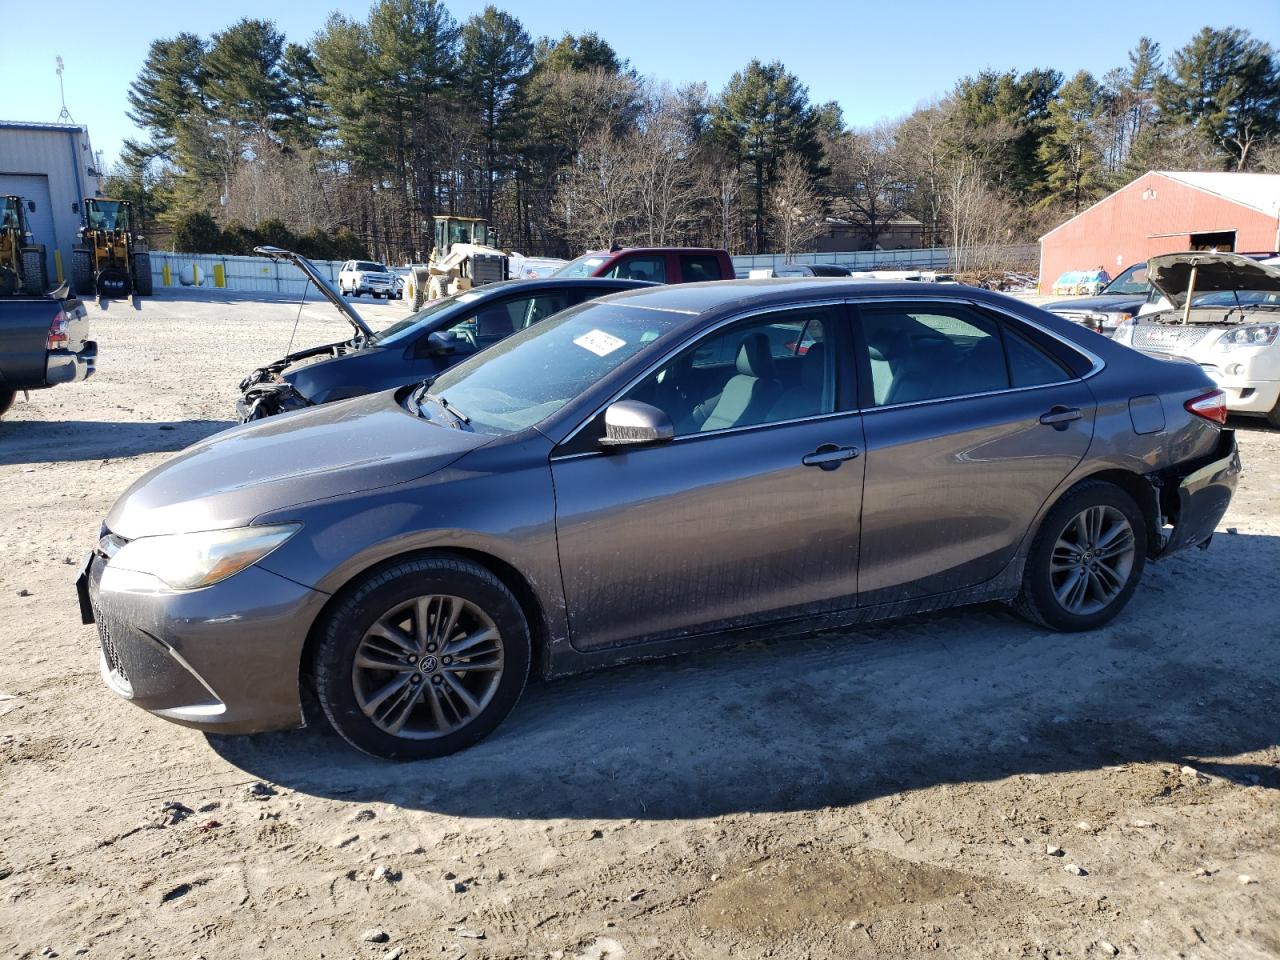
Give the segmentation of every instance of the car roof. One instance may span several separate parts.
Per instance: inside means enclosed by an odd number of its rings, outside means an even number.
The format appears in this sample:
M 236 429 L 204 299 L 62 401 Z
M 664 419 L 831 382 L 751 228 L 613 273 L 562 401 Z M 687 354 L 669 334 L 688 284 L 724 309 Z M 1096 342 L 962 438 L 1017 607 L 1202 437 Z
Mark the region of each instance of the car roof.
M 656 247 L 625 247 L 609 250 L 597 250 L 585 251 L 579 258 L 592 256 L 615 257 L 623 254 L 644 253 L 660 253 L 695 254 L 702 255 L 713 254 L 718 255 L 724 252 L 719 248 L 687 247 Z
M 722 310 L 790 303 L 865 296 L 929 297 L 959 297 L 956 285 L 909 281 L 880 281 L 835 277 L 777 277 L 772 278 L 715 281 L 659 286 L 613 295 L 612 302 L 698 315 Z M 990 299 L 989 292 L 973 287 L 962 287 L 964 298 Z
M 525 291 L 534 290 L 574 288 L 615 289 L 619 291 L 628 291 L 644 287 L 661 286 L 656 282 L 633 279 L 593 277 L 545 277 L 523 279 L 517 278 L 495 282 L 472 288 L 473 292 L 487 296 L 519 290 Z

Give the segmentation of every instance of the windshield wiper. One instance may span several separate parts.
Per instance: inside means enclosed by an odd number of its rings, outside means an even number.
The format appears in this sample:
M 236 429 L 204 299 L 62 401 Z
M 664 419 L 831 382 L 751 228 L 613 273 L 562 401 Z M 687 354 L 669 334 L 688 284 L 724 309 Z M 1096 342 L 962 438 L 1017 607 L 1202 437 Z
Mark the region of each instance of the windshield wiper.
M 454 418 L 455 427 L 461 424 L 470 424 L 470 419 L 467 415 L 451 405 L 444 396 L 434 394 L 429 391 L 429 384 L 424 382 L 414 392 L 411 397 L 416 406 L 418 415 L 422 416 L 422 404 L 424 400 L 434 403 Z

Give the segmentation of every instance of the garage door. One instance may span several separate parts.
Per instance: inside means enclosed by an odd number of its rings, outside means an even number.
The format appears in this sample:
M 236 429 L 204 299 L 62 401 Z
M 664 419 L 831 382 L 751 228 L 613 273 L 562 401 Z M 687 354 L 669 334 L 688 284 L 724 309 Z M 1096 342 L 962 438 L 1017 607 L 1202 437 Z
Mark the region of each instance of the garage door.
M 32 232 L 35 244 L 46 246 L 46 275 L 52 278 L 53 274 L 51 268 L 52 252 L 57 246 L 51 202 L 47 177 L 42 175 L 20 175 L 0 173 L 0 195 L 14 195 L 36 204 L 35 212 L 27 211 L 28 225 Z

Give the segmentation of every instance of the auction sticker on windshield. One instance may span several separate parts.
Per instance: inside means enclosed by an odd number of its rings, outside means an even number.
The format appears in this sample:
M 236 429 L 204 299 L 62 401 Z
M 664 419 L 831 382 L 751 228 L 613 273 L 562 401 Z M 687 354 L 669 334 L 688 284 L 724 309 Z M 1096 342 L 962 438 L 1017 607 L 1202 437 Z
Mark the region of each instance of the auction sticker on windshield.
M 601 357 L 603 357 L 625 345 L 625 341 L 599 329 L 594 329 L 574 339 L 574 343 Z

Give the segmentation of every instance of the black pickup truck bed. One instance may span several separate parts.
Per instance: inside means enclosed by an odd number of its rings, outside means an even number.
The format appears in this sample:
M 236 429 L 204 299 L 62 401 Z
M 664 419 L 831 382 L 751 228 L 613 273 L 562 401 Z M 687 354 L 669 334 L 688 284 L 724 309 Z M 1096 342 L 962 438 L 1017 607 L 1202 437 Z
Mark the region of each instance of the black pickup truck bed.
M 8 409 L 18 391 L 28 391 L 86 379 L 95 372 L 97 343 L 89 339 L 89 321 L 83 304 L 64 286 L 46 296 L 7 297 L 0 300 L 0 415 Z

